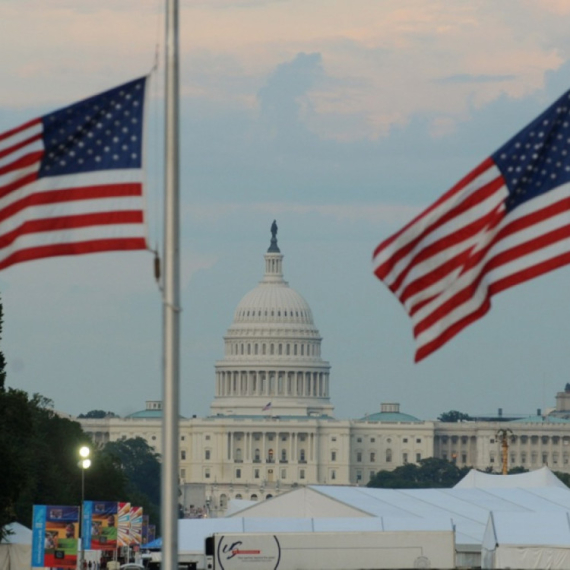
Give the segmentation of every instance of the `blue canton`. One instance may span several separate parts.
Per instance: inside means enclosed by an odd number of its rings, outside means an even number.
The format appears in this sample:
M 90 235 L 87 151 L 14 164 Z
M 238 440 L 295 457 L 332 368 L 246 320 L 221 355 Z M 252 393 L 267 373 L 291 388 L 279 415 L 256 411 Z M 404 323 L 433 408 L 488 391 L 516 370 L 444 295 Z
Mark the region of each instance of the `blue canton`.
M 142 160 L 142 136 L 145 78 L 143 77 L 42 117 L 45 152 L 40 167 L 38 177 L 53 176 L 116 169 L 126 169 L 141 168 Z
M 570 92 L 567 92 L 541 115 L 493 154 L 492 158 L 500 169 L 508 187 L 509 195 L 505 201 L 508 212 L 525 202 L 570 181 Z

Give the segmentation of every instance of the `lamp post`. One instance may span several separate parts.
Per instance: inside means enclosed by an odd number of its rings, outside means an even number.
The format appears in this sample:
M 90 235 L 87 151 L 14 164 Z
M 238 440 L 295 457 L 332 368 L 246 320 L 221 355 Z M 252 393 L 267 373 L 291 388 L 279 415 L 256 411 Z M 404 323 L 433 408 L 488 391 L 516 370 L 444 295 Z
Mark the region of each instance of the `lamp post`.
M 89 458 L 90 452 L 90 448 L 86 446 L 82 446 L 79 450 L 79 454 L 81 458 L 79 462 L 79 466 L 81 469 L 81 499 L 80 514 L 81 544 L 79 562 L 79 570 L 83 570 L 84 552 L 84 531 L 85 533 L 83 517 L 84 493 L 84 478 L 85 470 L 90 467 L 91 461 Z

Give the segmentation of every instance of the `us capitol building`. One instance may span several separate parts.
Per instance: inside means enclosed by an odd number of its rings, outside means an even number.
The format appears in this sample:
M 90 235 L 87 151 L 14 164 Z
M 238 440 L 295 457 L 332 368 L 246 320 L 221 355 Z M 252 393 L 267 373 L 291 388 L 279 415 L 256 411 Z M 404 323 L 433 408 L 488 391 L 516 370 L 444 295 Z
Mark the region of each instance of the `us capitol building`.
M 398 403 L 382 403 L 378 412 L 356 420 L 335 420 L 330 399 L 330 363 L 321 357 L 321 338 L 308 303 L 284 280 L 282 255 L 277 242 L 277 225 L 273 222 L 270 246 L 265 255 L 265 275 L 257 286 L 243 297 L 235 310 L 233 322 L 226 333 L 224 357 L 215 364 L 215 394 L 210 417 L 180 419 L 180 479 L 181 501 L 188 516 L 205 512 L 210 516 L 220 516 L 225 512 L 229 499 L 264 500 L 298 486 L 314 484 L 366 485 L 378 470 L 388 470 L 432 456 L 450 460 L 459 465 L 501 471 L 501 451 L 498 431 L 507 427 L 509 431 L 509 467 L 520 466 L 531 470 L 547 465 L 554 471 L 570 471 L 570 385 L 557 395 L 556 410 L 547 415 L 537 415 L 508 421 L 499 414 L 495 417 L 455 423 L 422 420 L 401 412 Z M 146 409 L 123 418 L 77 419 L 96 444 L 136 437 L 142 437 L 161 454 L 161 401 L 146 401 Z

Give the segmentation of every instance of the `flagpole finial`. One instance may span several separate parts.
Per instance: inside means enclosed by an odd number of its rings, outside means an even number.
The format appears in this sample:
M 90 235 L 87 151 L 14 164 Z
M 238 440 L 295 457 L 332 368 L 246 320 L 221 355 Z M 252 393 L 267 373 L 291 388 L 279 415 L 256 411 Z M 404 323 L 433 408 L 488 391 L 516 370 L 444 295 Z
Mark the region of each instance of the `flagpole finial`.
M 277 220 L 274 220 L 271 226 L 271 232 L 272 236 L 269 249 L 268 248 L 268 253 L 280 253 L 280 251 L 277 244 L 277 237 L 278 227 L 276 221 Z

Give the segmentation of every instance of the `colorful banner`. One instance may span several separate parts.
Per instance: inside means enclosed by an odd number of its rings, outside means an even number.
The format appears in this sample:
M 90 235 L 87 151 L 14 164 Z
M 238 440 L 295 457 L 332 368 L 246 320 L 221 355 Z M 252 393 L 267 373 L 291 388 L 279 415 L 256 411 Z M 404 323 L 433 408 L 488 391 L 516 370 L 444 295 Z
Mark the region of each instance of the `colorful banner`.
M 143 507 L 131 507 L 130 516 L 130 545 L 138 545 L 142 544 L 143 513 Z
M 104 501 L 85 501 L 83 512 L 83 527 L 85 530 L 85 550 L 113 550 L 117 549 L 118 522 L 118 516 L 119 504 L 116 502 Z
M 148 536 L 149 516 L 147 515 L 143 515 L 143 520 L 142 531 L 141 536 L 142 534 L 142 539 L 141 544 L 145 546 L 148 542 Z
M 131 507 L 130 503 L 118 503 L 118 530 L 117 543 L 119 547 L 128 546 L 130 545 L 130 515 Z
M 78 540 L 79 536 L 79 521 L 80 511 L 79 507 L 34 505 L 33 512 L 32 563 L 32 567 L 42 567 L 75 568 L 77 564 Z

